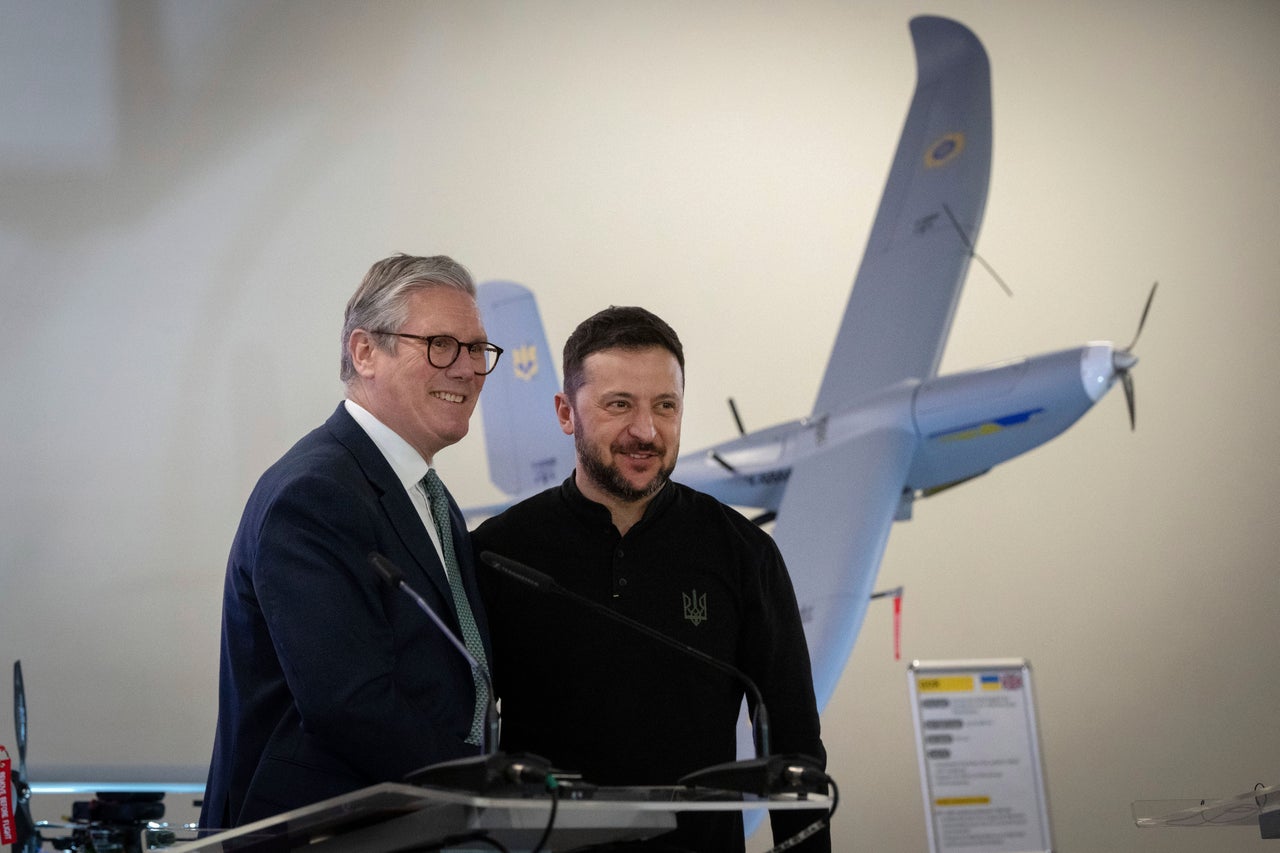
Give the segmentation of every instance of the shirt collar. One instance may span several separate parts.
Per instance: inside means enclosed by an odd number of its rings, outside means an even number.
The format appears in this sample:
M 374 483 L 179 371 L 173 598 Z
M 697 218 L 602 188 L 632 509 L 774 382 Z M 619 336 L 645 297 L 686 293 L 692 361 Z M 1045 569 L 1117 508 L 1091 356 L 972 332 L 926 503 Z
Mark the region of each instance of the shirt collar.
M 561 492 L 565 500 L 570 507 L 588 519 L 606 524 L 612 528 L 612 515 L 607 507 L 585 496 L 576 485 L 576 468 L 561 485 Z M 649 501 L 641 518 L 631 530 L 642 527 L 665 511 L 676 499 L 677 485 L 669 479 L 661 490 Z
M 431 466 L 412 446 L 393 430 L 377 419 L 374 415 L 354 401 L 347 398 L 344 402 L 347 411 L 357 423 L 368 435 L 385 458 L 407 491 L 412 491 L 425 475 Z

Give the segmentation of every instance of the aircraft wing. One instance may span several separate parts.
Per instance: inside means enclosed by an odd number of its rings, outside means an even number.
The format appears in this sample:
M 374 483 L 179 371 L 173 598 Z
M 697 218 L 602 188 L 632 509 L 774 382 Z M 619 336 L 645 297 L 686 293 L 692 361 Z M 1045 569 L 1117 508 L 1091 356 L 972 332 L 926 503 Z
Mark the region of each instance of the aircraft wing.
M 989 64 L 980 42 L 967 28 L 951 20 L 926 16 L 911 20 L 918 72 L 916 89 L 869 239 L 814 407 L 814 415 L 836 411 L 862 396 L 906 379 L 928 379 L 936 374 L 984 210 L 990 169 L 992 136 Z
M 899 425 L 880 424 L 826 451 L 799 461 L 792 470 L 773 533 L 791 574 L 804 624 L 813 667 L 814 684 L 819 708 L 823 708 L 832 694 L 860 629 L 917 442 L 914 432 Z

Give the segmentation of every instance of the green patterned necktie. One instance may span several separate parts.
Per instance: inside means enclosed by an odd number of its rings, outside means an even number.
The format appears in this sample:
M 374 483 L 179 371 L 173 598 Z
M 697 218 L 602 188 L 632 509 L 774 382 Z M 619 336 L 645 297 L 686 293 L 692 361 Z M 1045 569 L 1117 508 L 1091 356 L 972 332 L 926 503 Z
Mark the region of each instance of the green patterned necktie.
M 456 613 L 462 632 L 464 645 L 486 672 L 488 667 L 484 648 L 462 580 L 454 546 L 450 522 L 450 510 L 444 487 L 435 470 L 430 468 L 420 483 L 429 501 L 433 520 L 439 536 L 446 574 L 452 593 Z M 473 679 L 475 686 L 475 707 L 471 730 L 465 742 L 478 746 L 483 745 L 483 734 L 488 702 L 488 689 L 483 673 L 473 669 Z

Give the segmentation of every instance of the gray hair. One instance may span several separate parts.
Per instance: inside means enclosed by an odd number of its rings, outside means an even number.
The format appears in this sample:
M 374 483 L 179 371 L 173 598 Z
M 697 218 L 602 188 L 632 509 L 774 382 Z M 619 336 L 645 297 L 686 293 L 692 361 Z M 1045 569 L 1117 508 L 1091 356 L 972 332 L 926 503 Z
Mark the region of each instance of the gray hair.
M 433 287 L 450 287 L 468 294 L 473 300 L 476 296 L 475 285 L 467 269 L 449 257 L 441 255 L 426 257 L 397 254 L 374 263 L 347 304 L 342 332 L 340 380 L 348 384 L 356 375 L 348 347 L 351 334 L 357 329 L 369 330 L 398 330 L 407 319 L 408 301 L 413 293 Z M 378 336 L 378 346 L 394 354 L 397 339 L 389 336 Z

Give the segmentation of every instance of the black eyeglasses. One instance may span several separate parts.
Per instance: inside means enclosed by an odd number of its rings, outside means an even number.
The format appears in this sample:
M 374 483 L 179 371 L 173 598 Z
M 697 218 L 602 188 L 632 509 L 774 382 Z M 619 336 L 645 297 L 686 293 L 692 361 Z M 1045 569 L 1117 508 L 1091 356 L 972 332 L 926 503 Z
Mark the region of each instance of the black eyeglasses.
M 455 362 L 461 352 L 465 348 L 471 360 L 474 371 L 477 375 L 486 375 L 492 372 L 504 350 L 488 341 L 461 342 L 457 339 L 448 335 L 421 336 L 412 334 L 378 330 L 374 330 L 370 333 L 411 339 L 425 343 L 428 361 L 433 366 L 439 369 L 449 368 Z

